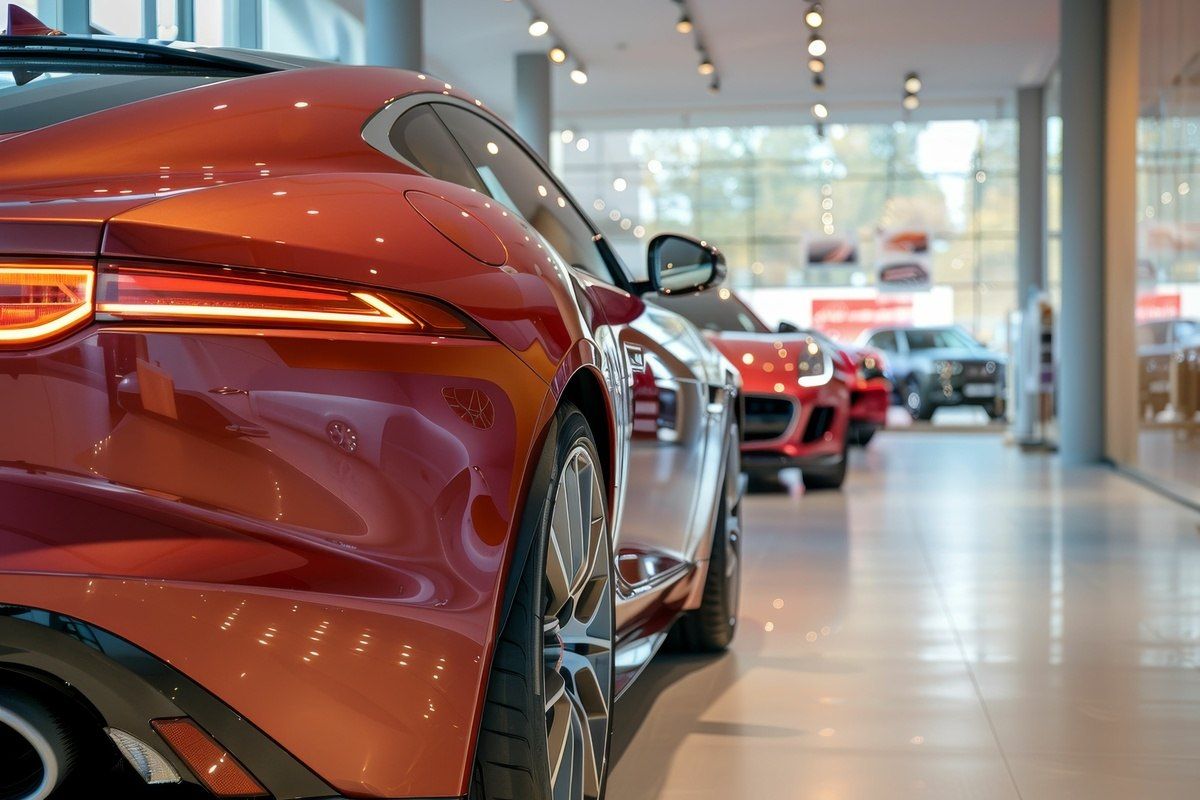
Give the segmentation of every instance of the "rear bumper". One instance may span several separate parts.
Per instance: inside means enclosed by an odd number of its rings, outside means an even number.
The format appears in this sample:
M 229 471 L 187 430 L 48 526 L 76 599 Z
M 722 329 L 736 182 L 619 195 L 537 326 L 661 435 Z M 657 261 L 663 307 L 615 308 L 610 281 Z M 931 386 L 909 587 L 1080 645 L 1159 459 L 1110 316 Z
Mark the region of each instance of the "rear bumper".
M 465 794 L 500 591 L 528 458 L 547 388 L 511 351 L 496 343 L 399 337 L 201 329 L 92 329 L 61 343 L 29 353 L 0 354 L 0 604 L 42 609 L 96 626 L 169 665 L 246 721 L 335 791 L 354 796 L 449 797 Z M 470 400 L 489 411 L 482 417 L 465 413 Z M 238 759 L 255 758 L 224 741 Z

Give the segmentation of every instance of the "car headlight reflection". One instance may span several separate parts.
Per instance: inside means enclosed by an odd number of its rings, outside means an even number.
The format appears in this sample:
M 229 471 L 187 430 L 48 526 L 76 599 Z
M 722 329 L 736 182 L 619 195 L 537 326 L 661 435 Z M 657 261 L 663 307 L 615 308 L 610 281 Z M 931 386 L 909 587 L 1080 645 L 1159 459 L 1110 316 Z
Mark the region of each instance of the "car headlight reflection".
M 831 356 L 823 350 L 816 340 L 810 337 L 801 348 L 797 365 L 799 386 L 808 388 L 817 387 L 827 384 L 833 377 L 833 364 Z

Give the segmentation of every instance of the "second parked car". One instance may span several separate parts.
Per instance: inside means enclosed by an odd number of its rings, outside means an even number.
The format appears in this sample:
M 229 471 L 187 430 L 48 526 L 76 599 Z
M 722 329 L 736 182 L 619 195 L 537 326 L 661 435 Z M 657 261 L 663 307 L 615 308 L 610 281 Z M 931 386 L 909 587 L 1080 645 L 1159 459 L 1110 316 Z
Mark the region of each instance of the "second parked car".
M 854 377 L 853 367 L 826 339 L 800 330 L 773 331 L 739 298 L 727 288 L 680 297 L 659 295 L 650 300 L 685 316 L 707 332 L 718 349 L 740 369 L 743 381 L 744 413 L 742 467 L 753 478 L 773 479 L 781 468 L 799 467 L 806 489 L 840 488 L 845 479 L 850 417 L 850 384 Z
M 890 365 L 899 399 L 915 420 L 930 420 L 939 407 L 970 405 L 982 407 L 993 420 L 1003 418 L 1005 411 L 1005 357 L 989 349 L 958 326 L 940 327 L 878 328 L 866 331 L 859 342 L 882 352 Z

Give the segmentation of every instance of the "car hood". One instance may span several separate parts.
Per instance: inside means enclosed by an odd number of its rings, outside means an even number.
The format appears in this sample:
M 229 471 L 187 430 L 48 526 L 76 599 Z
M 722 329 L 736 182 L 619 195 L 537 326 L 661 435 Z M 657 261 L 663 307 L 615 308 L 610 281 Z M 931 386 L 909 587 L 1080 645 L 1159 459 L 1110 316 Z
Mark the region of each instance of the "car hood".
M 996 352 L 984 349 L 958 348 L 935 348 L 925 350 L 911 351 L 909 355 L 911 359 L 931 362 L 937 360 L 968 362 L 980 362 L 993 361 L 999 364 L 1003 364 L 1007 361 L 1006 357 Z
M 812 390 L 801 387 L 795 382 L 797 357 L 802 347 L 807 347 L 809 338 L 806 334 L 769 332 L 765 333 L 721 332 L 706 331 L 705 334 L 713 344 L 741 373 L 745 391 L 750 393 L 779 391 L 776 385 L 783 385 L 790 393 L 801 394 Z M 836 359 L 836 353 L 829 353 L 830 357 Z

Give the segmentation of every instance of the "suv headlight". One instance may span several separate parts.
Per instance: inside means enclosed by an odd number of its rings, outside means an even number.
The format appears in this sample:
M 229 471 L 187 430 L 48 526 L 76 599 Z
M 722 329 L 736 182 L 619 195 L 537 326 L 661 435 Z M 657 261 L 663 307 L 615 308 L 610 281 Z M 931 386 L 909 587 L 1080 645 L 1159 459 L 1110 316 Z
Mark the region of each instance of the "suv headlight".
M 798 373 L 798 382 L 800 386 L 809 388 L 822 386 L 830 381 L 833 375 L 833 364 L 831 356 L 820 347 L 816 340 L 810 337 L 801 348 L 797 365 Z

